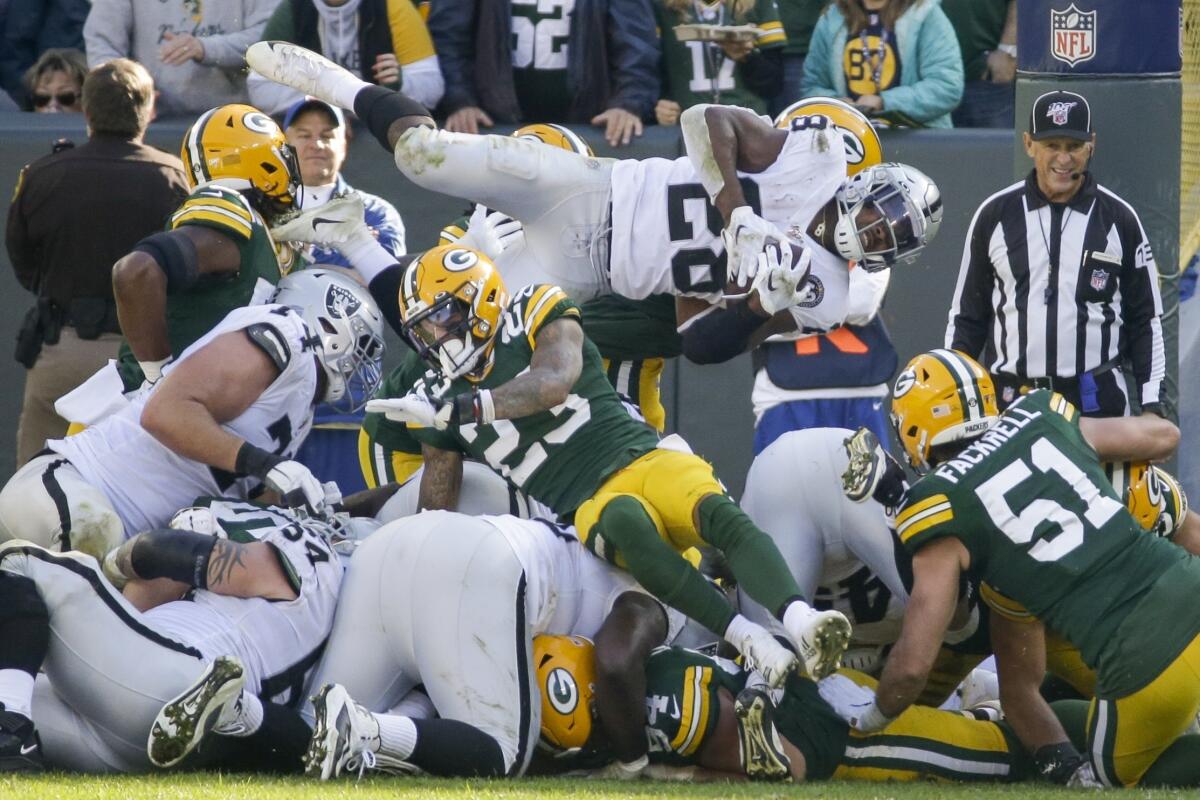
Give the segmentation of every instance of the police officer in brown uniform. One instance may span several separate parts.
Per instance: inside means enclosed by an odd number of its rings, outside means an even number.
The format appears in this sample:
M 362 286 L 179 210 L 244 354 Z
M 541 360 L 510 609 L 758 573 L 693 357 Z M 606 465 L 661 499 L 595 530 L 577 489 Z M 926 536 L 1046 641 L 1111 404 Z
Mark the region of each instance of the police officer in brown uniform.
M 6 244 L 19 283 L 38 297 L 19 333 L 15 357 L 28 369 L 18 433 L 17 462 L 19 466 L 44 446 L 45 439 L 63 437 L 69 424 L 54 412 L 54 401 L 77 386 L 116 355 L 121 336 L 110 283 L 113 264 L 144 237 L 161 229 L 164 221 L 188 193 L 180 159 L 141 143 L 152 114 L 154 89 L 151 77 L 142 65 L 127 59 L 116 59 L 92 70 L 83 83 L 82 100 L 89 139 L 79 147 L 62 149 L 27 166 L 20 175 L 8 217 Z

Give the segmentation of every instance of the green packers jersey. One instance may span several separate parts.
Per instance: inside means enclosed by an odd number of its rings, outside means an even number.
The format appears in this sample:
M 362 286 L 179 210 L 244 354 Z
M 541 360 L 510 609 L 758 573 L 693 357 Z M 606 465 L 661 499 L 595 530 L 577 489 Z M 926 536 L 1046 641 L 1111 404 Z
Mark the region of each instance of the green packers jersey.
M 404 461 L 404 456 L 420 459 L 422 445 L 404 423 L 389 421 L 382 413 L 368 413 L 363 417 L 361 437 L 366 437 L 360 446 L 360 463 L 367 486 L 372 488 L 409 477 L 397 475 L 395 467 L 398 455 Z M 429 368 L 414 351 L 409 350 L 400 365 L 387 376 L 375 394 L 380 398 L 395 398 L 407 394 Z
M 653 762 L 680 765 L 695 763 L 695 758 L 707 737 L 717 726 L 720 716 L 719 691 L 725 688 L 734 698 L 745 686 L 748 673 L 731 661 L 689 649 L 664 647 L 654 650 L 646 665 L 646 730 L 650 758 Z M 848 725 L 820 698 L 816 683 L 804 677 L 795 674 L 789 680 L 775 716 L 778 731 L 804 754 L 808 779 L 819 780 L 832 775 L 842 757 L 848 736 Z
M 675 35 L 674 26 L 683 24 L 756 25 L 761 31 L 755 43 L 759 50 L 782 48 L 787 41 L 775 0 L 756 0 L 744 16 L 730 13 L 731 2 L 694 2 L 679 10 L 671 9 L 661 0 L 656 0 L 653 4 L 660 33 L 665 75 L 662 96 L 678 103 L 684 108 L 703 103 L 721 103 L 748 107 L 761 114 L 767 111 L 766 100 L 748 89 L 739 76 L 736 62 L 726 57 L 721 47 L 714 43 L 698 41 L 680 42 Z
M 576 0 L 517 0 L 511 3 L 513 79 L 518 102 L 525 119 L 542 122 L 564 122 L 573 100 L 568 83 L 568 41 Z
M 553 509 L 557 515 L 568 515 L 594 494 L 607 477 L 656 447 L 658 438 L 652 429 L 632 417 L 606 378 L 596 346 L 584 338 L 582 371 L 564 403 L 542 412 L 515 419 L 501 419 L 487 425 L 467 424 L 440 431 L 430 428 L 413 428 L 417 440 L 438 448 L 457 451 L 486 463 L 515 487 Z M 447 398 L 476 389 L 495 389 L 529 368 L 539 330 L 558 319 L 580 319 L 580 309 L 558 286 L 530 285 L 516 294 L 505 311 L 500 332 L 496 338 L 491 369 L 482 381 L 474 383 L 462 377 L 446 386 L 444 381 L 434 384 L 432 375 L 421 379 L 415 389 Z
M 233 309 L 265 301 L 282 275 L 281 254 L 289 267 L 292 258 L 290 249 L 277 250 L 264 221 L 239 192 L 213 183 L 196 188 L 168 219 L 167 230 L 193 225 L 210 228 L 228 236 L 237 245 L 241 260 L 237 272 L 202 275 L 190 289 L 167 295 L 166 308 L 167 332 L 172 354 L 177 355 L 210 330 Z M 136 388 L 142 381 L 141 371 L 127 346 L 122 346 L 121 371 L 128 388 Z
M 910 488 L 897 517 L 897 534 L 911 552 L 940 537 L 957 537 L 971 554 L 971 571 L 980 579 L 982 598 L 998 612 L 1016 618 L 1035 617 L 1078 648 L 1086 664 L 1098 672 L 1097 695 L 1118 698 L 1137 690 L 1159 674 L 1200 631 L 1200 612 L 1188 613 L 1200 591 L 1200 565 L 1178 547 L 1143 534 L 1114 491 L 1094 453 L 1079 429 L 1077 410 L 1058 394 L 1035 390 L 1013 404 L 990 431 Z

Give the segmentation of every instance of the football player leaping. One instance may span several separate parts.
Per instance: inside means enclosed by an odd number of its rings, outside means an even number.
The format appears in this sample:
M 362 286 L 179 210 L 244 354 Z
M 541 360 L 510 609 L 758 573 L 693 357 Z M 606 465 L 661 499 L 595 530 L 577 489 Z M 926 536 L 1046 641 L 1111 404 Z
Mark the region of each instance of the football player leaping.
M 464 455 L 483 461 L 521 491 L 550 507 L 562 519 L 573 519 L 583 541 L 598 556 L 628 569 L 648 591 L 730 641 L 775 682 L 783 681 L 795 658 L 760 627 L 737 615 L 727 601 L 678 553 L 704 543 L 723 550 L 744 589 L 779 617 L 799 646 L 809 672 L 820 676 L 835 669 L 850 629 L 839 612 L 816 613 L 800 599 L 801 595 L 773 543 L 729 499 L 707 463 L 690 453 L 661 448 L 655 431 L 632 417 L 605 377 L 596 348 L 581 333 L 578 307 L 559 287 L 533 284 L 510 300 L 505 284 L 485 255 L 452 245 L 429 250 L 405 270 L 399 294 L 403 333 L 433 368 L 403 397 L 374 400 L 367 408 L 408 423 L 424 448 L 424 468 L 420 490 L 420 507 L 456 509 Z
M 525 248 L 500 268 L 512 287 L 541 283 L 557 284 L 580 303 L 609 291 L 637 300 L 659 292 L 678 295 L 677 321 L 681 326 L 724 298 L 728 278 L 753 281 L 749 295 L 726 300 L 723 312 L 703 315 L 685 328 L 685 355 L 700 361 L 722 361 L 745 349 L 754 337 L 812 325 L 814 310 L 810 307 L 800 322 L 784 312 L 801 299 L 809 269 L 821 282 L 827 327 L 845 321 L 849 260 L 867 269 L 881 269 L 918 252 L 934 237 L 943 212 L 937 187 L 921 172 L 903 165 L 879 165 L 848 179 L 841 138 L 826 115 L 801 118 L 786 132 L 740 108 L 696 105 L 681 118 L 688 158 L 631 160 L 595 159 L 516 138 L 451 133 L 436 130 L 427 109 L 404 95 L 366 83 L 316 53 L 284 42 L 257 42 L 247 50 L 247 63 L 264 76 L 355 112 L 394 158 L 400 171 L 424 188 L 473 200 L 525 223 Z M 760 257 L 768 259 L 755 276 Z

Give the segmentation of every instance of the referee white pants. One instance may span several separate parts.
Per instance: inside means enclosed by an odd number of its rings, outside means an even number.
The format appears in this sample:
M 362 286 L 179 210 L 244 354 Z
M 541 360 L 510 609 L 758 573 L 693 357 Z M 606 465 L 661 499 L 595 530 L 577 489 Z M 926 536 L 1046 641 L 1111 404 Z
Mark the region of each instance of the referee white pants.
M 0 542 L 16 539 L 22 539 L 55 551 L 79 550 L 100 559 L 112 548 L 122 543 L 125 537 L 124 525 L 104 493 L 86 482 L 75 467 L 61 455 L 50 453 L 32 459 L 14 474 L 0 492 Z
M 207 665 L 199 651 L 162 635 L 101 576 L 96 561 L 79 553 L 56 553 L 31 545 L 13 543 L 0 550 L 0 570 L 32 579 L 49 612 L 50 638 L 42 675 L 38 675 L 32 709 L 47 761 L 55 768 L 94 772 L 131 772 L 151 770 L 146 751 L 149 729 L 162 706 L 192 684 Z
M 511 293 L 531 283 L 557 284 L 579 303 L 609 291 L 606 229 L 613 159 L 592 158 L 543 144 L 505 136 L 465 134 L 419 127 L 407 130 L 393 149 L 397 168 L 416 184 L 432 191 L 468 199 L 523 222 L 526 244 L 518 253 L 505 253 L 496 263 Z
M 386 712 L 421 683 L 441 718 L 464 722 L 491 736 L 500 747 L 508 775 L 519 775 L 529 763 L 540 727 L 540 700 L 537 692 L 523 567 L 502 533 L 484 520 L 447 512 L 427 512 L 389 524 L 370 536 L 356 551 L 347 572 L 326 653 L 314 672 L 310 695 L 326 683 L 341 683 L 355 700 L 372 712 Z M 311 723 L 311 704 L 303 712 Z

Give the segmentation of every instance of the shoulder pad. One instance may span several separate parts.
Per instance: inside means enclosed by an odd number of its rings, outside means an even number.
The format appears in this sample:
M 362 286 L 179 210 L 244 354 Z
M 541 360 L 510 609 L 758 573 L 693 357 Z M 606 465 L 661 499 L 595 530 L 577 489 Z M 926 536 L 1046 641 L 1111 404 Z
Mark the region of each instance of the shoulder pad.
M 265 323 L 256 323 L 248 326 L 244 329 L 251 342 L 258 346 L 261 350 L 267 354 L 278 370 L 282 373 L 290 361 L 290 349 L 284 336 L 272 325 Z
M 953 508 L 947 495 L 940 492 L 923 497 L 913 497 L 911 493 L 905 498 L 904 504 L 896 515 L 896 532 L 902 543 L 907 544 L 919 534 L 933 527 L 954 520 Z
M 560 287 L 546 284 L 536 284 L 525 288 L 513 300 L 512 307 L 521 320 L 523 328 L 532 348 L 537 334 L 543 325 L 560 317 L 567 316 L 579 319 L 581 315 L 579 308 Z
M 169 218 L 168 229 L 190 224 L 213 228 L 241 240 L 249 240 L 258 222 L 256 215 L 246 199 L 238 192 L 219 186 L 207 185 L 196 188 Z

